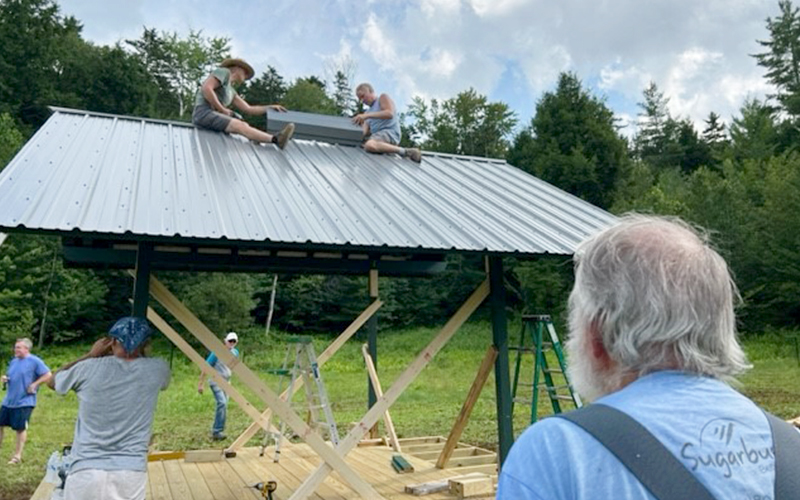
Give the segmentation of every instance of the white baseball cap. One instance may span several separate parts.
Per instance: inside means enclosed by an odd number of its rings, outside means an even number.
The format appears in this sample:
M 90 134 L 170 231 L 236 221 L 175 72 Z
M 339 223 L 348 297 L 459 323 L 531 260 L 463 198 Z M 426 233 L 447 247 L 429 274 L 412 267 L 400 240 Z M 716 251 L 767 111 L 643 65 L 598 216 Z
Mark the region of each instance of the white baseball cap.
M 238 335 L 234 332 L 230 332 L 226 335 L 225 339 L 226 341 L 230 341 L 232 340 L 238 342 Z

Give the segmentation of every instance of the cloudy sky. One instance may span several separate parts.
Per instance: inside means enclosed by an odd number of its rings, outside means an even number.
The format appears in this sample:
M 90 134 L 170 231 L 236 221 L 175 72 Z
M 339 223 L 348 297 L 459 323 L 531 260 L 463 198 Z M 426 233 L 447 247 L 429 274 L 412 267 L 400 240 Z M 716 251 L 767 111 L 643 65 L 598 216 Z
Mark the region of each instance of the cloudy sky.
M 672 116 L 692 118 L 698 125 L 713 110 L 728 124 L 747 97 L 763 97 L 769 90 L 751 54 L 762 51 L 756 41 L 768 38 L 764 19 L 778 14 L 778 0 L 278 0 L 228 0 L 222 3 L 197 0 L 57 0 L 63 13 L 82 20 L 85 38 L 101 45 L 140 36 L 144 26 L 185 35 L 190 29 L 202 30 L 205 35 L 230 37 L 233 55 L 247 59 L 259 74 L 272 64 L 286 80 L 314 74 L 325 77 L 339 61 L 354 61 L 354 81 L 371 81 L 378 91 L 390 93 L 402 111 L 413 96 L 447 99 L 470 87 L 494 100 L 508 103 L 524 125 L 528 123 L 541 93 L 553 89 L 559 72 L 572 70 L 623 119 L 635 119 L 643 89 L 653 80 L 669 99 Z

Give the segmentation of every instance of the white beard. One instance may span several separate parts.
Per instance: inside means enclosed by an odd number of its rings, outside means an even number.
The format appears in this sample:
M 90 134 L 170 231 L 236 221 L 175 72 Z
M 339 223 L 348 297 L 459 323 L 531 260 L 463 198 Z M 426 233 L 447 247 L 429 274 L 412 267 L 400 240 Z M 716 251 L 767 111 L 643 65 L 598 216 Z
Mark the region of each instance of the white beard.
M 587 330 L 579 331 L 571 328 L 570 337 L 565 345 L 568 357 L 567 371 L 570 382 L 574 388 L 586 402 L 591 402 L 619 389 L 622 384 L 620 374 L 607 371 L 598 366 L 592 351 Z

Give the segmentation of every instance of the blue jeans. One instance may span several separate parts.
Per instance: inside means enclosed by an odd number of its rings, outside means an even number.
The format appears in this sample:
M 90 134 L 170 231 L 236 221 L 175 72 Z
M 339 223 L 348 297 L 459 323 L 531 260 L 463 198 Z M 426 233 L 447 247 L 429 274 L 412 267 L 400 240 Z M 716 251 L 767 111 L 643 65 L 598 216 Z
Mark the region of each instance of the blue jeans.
M 219 434 L 223 433 L 225 426 L 228 397 L 224 391 L 215 384 L 210 383 L 209 386 L 213 393 L 216 403 L 215 417 L 212 429 L 212 434 Z

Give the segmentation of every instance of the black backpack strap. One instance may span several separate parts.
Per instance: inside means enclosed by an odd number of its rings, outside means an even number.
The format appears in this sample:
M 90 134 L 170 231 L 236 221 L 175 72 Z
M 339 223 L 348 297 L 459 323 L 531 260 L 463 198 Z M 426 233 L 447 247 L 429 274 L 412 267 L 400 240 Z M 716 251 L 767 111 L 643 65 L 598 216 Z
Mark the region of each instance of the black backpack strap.
M 569 421 L 579 426 L 595 438 L 620 460 L 651 494 L 660 500 L 714 500 L 714 498 L 692 473 L 657 439 L 637 421 L 623 412 L 606 405 L 594 403 L 577 410 L 555 416 Z
M 775 487 L 774 496 L 775 500 L 786 500 L 800 495 L 800 432 L 791 425 L 768 412 L 764 412 L 767 417 L 772 432 L 773 444 L 775 456 Z

